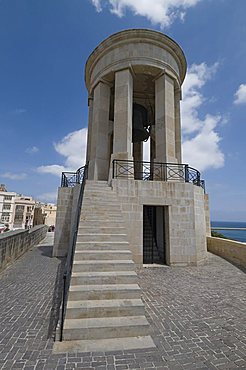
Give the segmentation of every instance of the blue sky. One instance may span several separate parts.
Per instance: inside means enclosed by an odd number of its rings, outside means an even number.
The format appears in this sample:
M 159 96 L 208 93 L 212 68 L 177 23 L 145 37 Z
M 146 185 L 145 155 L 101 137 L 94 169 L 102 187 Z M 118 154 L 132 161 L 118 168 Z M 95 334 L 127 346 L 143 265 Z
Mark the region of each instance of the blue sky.
M 245 135 L 246 99 L 246 20 L 246 0 L 93 0 L 0 0 L 0 126 L 1 130 L 0 157 L 0 182 L 6 184 L 8 190 L 26 194 L 43 201 L 54 201 L 60 181 L 60 174 L 63 169 L 75 169 L 84 164 L 87 118 L 87 93 L 84 82 L 84 65 L 90 53 L 103 39 L 118 31 L 129 28 L 151 28 L 163 32 L 178 42 L 184 51 L 188 62 L 188 73 L 183 88 L 182 116 L 184 161 L 201 170 L 210 198 L 212 220 L 246 221 L 245 161 L 246 157 Z

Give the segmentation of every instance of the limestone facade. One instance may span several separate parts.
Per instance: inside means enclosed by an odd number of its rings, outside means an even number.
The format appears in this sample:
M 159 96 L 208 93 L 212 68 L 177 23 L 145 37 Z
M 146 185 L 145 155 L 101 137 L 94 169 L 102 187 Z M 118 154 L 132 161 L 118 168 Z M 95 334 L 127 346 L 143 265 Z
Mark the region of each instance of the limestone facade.
M 89 109 L 87 151 L 88 179 L 91 184 L 101 182 L 107 183 L 116 195 L 120 209 L 125 221 L 129 245 L 135 262 L 140 264 L 144 262 L 146 253 L 158 253 L 160 263 L 171 265 L 198 265 L 207 259 L 206 234 L 210 236 L 210 227 L 208 197 L 201 186 L 199 172 L 182 164 L 180 103 L 181 96 L 181 88 L 186 72 L 186 61 L 183 51 L 177 43 L 162 33 L 144 29 L 134 29 L 120 32 L 109 37 L 100 44 L 88 58 L 85 69 L 85 80 L 88 92 L 88 103 Z M 58 212 L 56 220 L 56 230 L 54 255 L 65 255 L 72 226 L 71 219 L 72 210 L 77 198 L 71 189 L 59 189 L 58 202 Z M 150 141 L 149 150 L 149 162 L 143 162 L 144 143 L 146 139 Z M 146 246 L 152 239 L 152 247 Z
M 187 265 L 196 265 L 205 262 L 206 258 L 206 231 L 204 201 L 204 192 L 202 188 L 189 183 L 186 184 L 171 182 L 124 180 L 117 179 L 112 181 L 112 187 L 116 192 L 122 211 L 128 232 L 128 238 L 134 261 L 140 265 L 143 261 L 143 205 L 163 206 L 165 211 L 165 223 L 164 227 L 165 239 L 165 258 L 163 262 L 168 265 L 174 265 L 178 266 Z
M 144 29 L 133 29 L 117 33 L 107 38 L 92 52 L 87 61 L 85 69 L 85 80 L 88 92 L 89 112 L 87 162 L 89 169 L 88 180 L 107 181 L 116 193 L 128 229 L 128 239 L 135 263 L 143 263 L 144 228 L 149 226 L 144 226 L 144 206 L 156 207 L 155 223 L 154 227 L 163 231 L 155 234 L 156 243 L 165 244 L 163 262 L 169 265 L 196 265 L 206 261 L 206 234 L 210 235 L 208 197 L 195 179 L 191 181 L 182 162 L 181 139 L 181 121 L 180 114 L 181 86 L 186 74 L 186 61 L 183 51 L 177 43 L 162 33 Z M 145 121 L 140 129 L 145 139 L 134 138 L 134 130 L 139 129 L 139 123 L 134 110 L 137 104 L 145 112 Z M 143 143 L 147 137 L 150 142 L 149 149 L 150 164 L 143 164 Z M 124 161 L 118 178 L 113 168 L 113 160 Z M 173 174 L 169 179 L 167 172 Z M 138 181 L 146 179 L 154 181 Z M 169 169 L 166 164 L 172 164 Z
M 113 35 L 102 42 L 93 52 L 87 60 L 85 71 L 85 77 L 89 100 L 89 115 L 87 161 L 89 165 L 89 180 L 108 180 L 113 159 L 130 160 L 143 160 L 140 142 L 133 142 L 132 132 L 133 128 L 133 105 L 138 104 L 146 110 L 147 118 L 146 126 L 149 126 L 151 149 L 150 157 L 153 161 L 169 163 L 181 163 L 181 142 L 180 111 L 181 85 L 184 79 L 186 71 L 186 60 L 181 48 L 173 40 L 159 32 L 141 29 L 123 31 Z

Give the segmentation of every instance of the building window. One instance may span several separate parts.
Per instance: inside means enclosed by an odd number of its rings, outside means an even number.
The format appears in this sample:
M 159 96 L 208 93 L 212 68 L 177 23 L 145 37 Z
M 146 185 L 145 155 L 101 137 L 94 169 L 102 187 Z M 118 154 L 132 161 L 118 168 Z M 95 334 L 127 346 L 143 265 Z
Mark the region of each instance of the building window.
M 22 221 L 23 219 L 23 214 L 15 214 L 15 221 Z
M 4 195 L 4 200 L 10 200 L 11 201 L 12 200 L 12 196 L 6 195 Z
M 1 217 L 1 221 L 4 221 L 7 222 L 5 221 L 9 222 L 10 218 L 10 213 L 6 212 L 3 212 Z
M 10 210 L 11 208 L 11 204 L 3 204 L 3 210 Z
M 22 205 L 16 205 L 16 212 L 23 212 L 24 210 L 24 206 Z

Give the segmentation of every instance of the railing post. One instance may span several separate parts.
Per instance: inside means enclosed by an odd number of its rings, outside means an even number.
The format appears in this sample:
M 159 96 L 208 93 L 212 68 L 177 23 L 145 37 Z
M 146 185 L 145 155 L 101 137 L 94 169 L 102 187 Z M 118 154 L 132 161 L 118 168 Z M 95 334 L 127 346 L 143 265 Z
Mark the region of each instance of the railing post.
M 189 166 L 187 164 L 183 165 L 185 166 L 185 182 L 189 182 Z
M 197 185 L 200 186 L 201 184 L 200 176 L 200 172 L 198 170 L 197 173 Z
M 113 166 L 113 169 L 112 178 L 115 178 L 115 160 L 114 158 L 112 162 Z
M 63 339 L 63 329 L 64 325 L 65 309 L 66 292 L 66 282 L 67 276 L 65 272 L 63 275 L 63 288 L 62 301 L 61 314 L 61 318 L 60 335 L 60 343 Z
M 168 165 L 169 164 L 165 163 L 163 165 L 163 181 L 167 181 L 168 176 L 168 172 L 167 174 L 168 170 Z

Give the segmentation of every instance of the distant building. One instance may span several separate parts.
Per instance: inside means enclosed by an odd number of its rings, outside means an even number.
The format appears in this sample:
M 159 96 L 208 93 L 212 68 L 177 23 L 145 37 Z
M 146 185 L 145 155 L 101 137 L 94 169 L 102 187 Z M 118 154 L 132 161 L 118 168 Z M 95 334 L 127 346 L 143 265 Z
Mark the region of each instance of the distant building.
M 36 201 L 31 198 L 33 197 L 23 196 L 17 196 L 15 200 L 15 209 L 14 224 L 13 228 L 16 229 L 24 229 L 33 227 L 34 212 L 35 206 Z
M 4 184 L 1 184 L 0 187 L 0 223 L 2 223 L 6 225 L 8 224 L 9 229 L 12 230 L 13 228 L 15 209 L 15 201 L 16 193 L 14 192 L 8 192 Z
M 34 219 L 33 226 L 41 224 L 44 224 L 48 226 L 55 226 L 56 216 L 56 212 L 57 206 L 53 204 L 45 204 L 38 202 L 36 202 L 35 206 L 34 215 Z
M 45 224 L 48 226 L 54 226 L 55 224 L 56 218 L 56 214 L 57 206 L 53 204 L 45 204 L 41 207 L 43 208 L 43 212 L 45 217 Z
M 45 224 L 45 216 L 43 212 L 42 203 L 36 202 L 34 212 L 33 226 L 44 224 Z
M 56 205 L 52 204 L 48 204 L 39 202 L 35 200 L 31 197 L 18 194 L 15 192 L 8 192 L 4 184 L 0 184 L 0 223 L 3 227 L 0 227 L 0 232 L 3 232 L 6 227 L 10 230 L 19 229 L 23 229 L 30 228 L 36 225 L 45 224 L 48 226 L 54 226 L 56 218 Z

